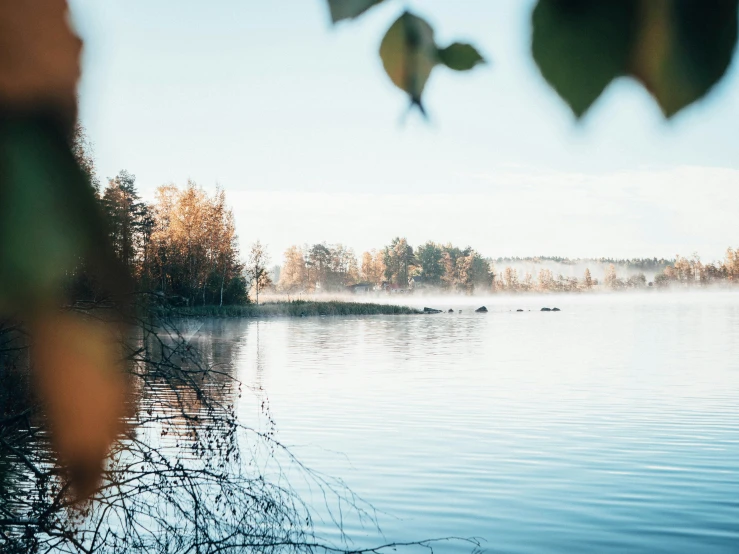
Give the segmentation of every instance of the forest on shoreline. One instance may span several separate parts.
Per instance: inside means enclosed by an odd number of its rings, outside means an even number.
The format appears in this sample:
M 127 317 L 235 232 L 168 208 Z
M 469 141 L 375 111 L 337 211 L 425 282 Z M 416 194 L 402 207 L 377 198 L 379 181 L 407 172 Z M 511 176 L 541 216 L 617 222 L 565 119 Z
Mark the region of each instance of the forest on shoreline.
M 466 294 L 576 292 L 637 290 L 649 288 L 674 289 L 727 285 L 739 284 L 739 251 L 729 248 L 723 260 L 704 264 L 696 253 L 689 258 L 678 255 L 672 260 L 657 258 L 613 259 L 576 259 L 547 257 L 487 259 L 470 247 L 460 248 L 450 244 L 439 244 L 430 241 L 414 249 L 402 238 L 395 238 L 388 246 L 363 253 L 359 264 L 351 250 L 341 245 L 292 246 L 285 252 L 284 265 L 275 269 L 276 292 L 291 294 L 328 292 Z
M 170 304 L 185 306 L 221 306 L 249 304 L 265 292 L 293 297 L 304 295 L 353 293 L 396 294 L 426 293 L 441 294 L 466 294 L 576 292 L 635 290 L 653 288 L 692 288 L 718 285 L 731 286 L 739 283 L 739 249 L 728 248 L 724 259 L 704 264 L 696 253 L 692 257 L 616 259 L 572 259 L 559 257 L 499 258 L 486 257 L 470 246 L 462 247 L 430 241 L 413 248 L 404 237 L 396 237 L 388 245 L 356 255 L 353 249 L 341 244 L 293 245 L 286 250 L 281 264 L 273 265 L 265 246 L 258 240 L 252 243 L 246 256 L 241 254 L 232 210 L 228 206 L 224 190 L 219 187 L 210 195 L 191 180 L 182 188 L 172 184 L 160 185 L 152 203 L 143 202 L 138 192 L 134 175 L 123 169 L 102 188 L 96 172 L 92 151 L 82 129 L 78 128 L 75 138 L 75 156 L 89 177 L 108 227 L 109 238 L 116 256 L 134 278 L 136 290 L 152 293 Z M 90 294 L 91 285 L 78 277 L 74 281 L 76 295 Z

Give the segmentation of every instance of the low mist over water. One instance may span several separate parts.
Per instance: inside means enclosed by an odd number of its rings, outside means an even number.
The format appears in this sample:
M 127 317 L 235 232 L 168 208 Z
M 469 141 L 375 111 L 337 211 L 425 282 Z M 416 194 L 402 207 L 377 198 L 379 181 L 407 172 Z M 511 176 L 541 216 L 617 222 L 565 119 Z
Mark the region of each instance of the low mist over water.
M 240 379 L 257 387 L 270 407 L 279 439 L 291 447 L 310 467 L 340 478 L 375 506 L 384 535 L 398 541 L 451 535 L 484 537 L 483 547 L 492 552 L 737 552 L 739 542 L 739 296 L 734 292 L 709 294 L 621 294 L 617 295 L 423 299 L 423 303 L 456 312 L 422 316 L 393 316 L 212 321 L 200 328 L 193 341 L 229 343 L 228 357 Z M 383 536 L 369 524 L 364 526 L 347 509 L 342 526 L 357 547 L 377 543 Z M 336 528 L 327 518 L 317 529 L 337 544 L 343 544 Z M 452 542 L 438 545 L 437 552 L 470 552 L 467 543 Z M 321 511 L 323 496 L 307 487 L 301 493 Z M 253 418 L 253 400 L 242 403 L 242 418 Z M 540 307 L 557 305 L 561 312 L 539 312 Z M 487 305 L 488 314 L 473 313 L 472 307 Z

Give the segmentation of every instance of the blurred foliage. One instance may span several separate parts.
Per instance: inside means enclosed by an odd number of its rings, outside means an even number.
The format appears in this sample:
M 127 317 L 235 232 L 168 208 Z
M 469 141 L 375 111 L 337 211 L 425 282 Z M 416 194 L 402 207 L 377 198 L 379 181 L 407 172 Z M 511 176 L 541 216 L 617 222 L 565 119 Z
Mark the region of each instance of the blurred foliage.
M 628 62 L 631 38 L 634 34 L 633 22 L 636 11 L 635 3 L 629 0 L 620 1 L 578 2 L 544 0 L 539 2 L 533 13 L 533 31 L 532 49 L 534 58 L 547 81 L 569 105 L 578 117 L 584 113 L 616 76 L 622 74 Z
M 655 97 L 665 115 L 669 117 L 706 94 L 722 77 L 730 64 L 737 41 L 737 0 L 712 0 L 700 2 L 685 0 L 647 2 L 641 0 L 642 18 L 639 22 L 640 35 L 634 49 L 630 72 L 638 78 Z
M 409 12 L 404 12 L 393 24 L 386 33 L 380 45 L 380 55 L 386 72 L 394 84 L 408 94 L 413 105 L 417 105 L 423 114 L 424 110 L 421 100 L 422 93 L 433 68 L 440 63 L 454 70 L 463 71 L 471 69 L 478 64 L 484 62 L 482 56 L 469 44 L 455 43 L 444 49 L 439 49 L 434 39 L 434 31 L 426 21 Z
M 544 78 L 571 108 L 576 117 L 581 117 L 615 78 L 630 75 L 639 80 L 655 98 L 665 116 L 670 117 L 706 94 L 721 78 L 730 64 L 737 41 L 737 8 L 739 0 L 709 0 L 702 2 L 689 0 L 539 0 L 532 14 L 532 54 Z M 412 103 L 424 111 L 421 98 L 432 70 L 438 63 L 459 71 L 466 71 L 485 61 L 471 44 L 456 43 L 440 49 L 434 41 L 434 29 L 421 17 L 406 11 L 389 28 L 381 42 L 380 55 L 387 74 L 396 86 L 407 93 Z M 379 2 L 372 0 L 328 0 L 332 21 L 357 18 Z
M 455 42 L 447 47 L 438 50 L 438 55 L 441 63 L 454 70 L 459 71 L 466 71 L 472 69 L 478 64 L 485 63 L 484 59 L 471 44 Z
M 583 115 L 613 79 L 629 74 L 644 84 L 657 101 L 665 116 L 669 117 L 706 94 L 720 79 L 730 64 L 737 40 L 737 0 L 712 0 L 701 2 L 690 0 L 606 0 L 595 2 L 587 0 L 539 0 L 532 17 L 533 31 L 532 50 L 534 58 L 546 80 L 568 104 L 578 118 Z
M 389 29 L 384 37 L 380 46 L 380 55 L 386 72 L 394 84 L 409 95 L 412 103 L 419 106 L 422 112 L 421 96 L 431 72 L 438 60 L 437 49 L 434 40 L 434 31 L 426 21 L 408 12 L 404 12 Z
M 47 118 L 29 116 L 4 119 L 0 125 L 0 234 L 3 242 L 0 251 L 0 292 L 0 311 L 31 311 L 42 310 L 58 301 L 60 283 L 78 266 L 83 258 L 96 258 L 105 265 L 110 261 L 105 256 L 103 224 L 90 183 L 75 161 L 66 138 L 55 123 Z
M 80 71 L 81 40 L 69 29 L 67 19 L 67 5 L 65 0 L 35 0 L 31 2 L 16 2 L 9 0 L 1 0 L 0 6 L 0 113 L 44 113 L 70 130 L 76 118 L 76 89 Z
M 36 319 L 31 328 L 34 339 L 33 355 L 38 393 L 45 406 L 56 450 L 79 496 L 86 497 L 96 489 L 109 448 L 121 430 L 124 413 L 126 388 L 123 378 L 122 355 L 113 326 L 74 313 L 62 314 L 50 313 Z
M 333 23 L 346 19 L 352 19 L 357 17 L 372 7 L 382 2 L 384 0 L 328 0 L 330 12 Z
M 89 177 L 78 163 L 72 148 L 76 118 L 76 87 L 79 74 L 81 42 L 70 29 L 65 0 L 40 0 L 33 2 L 0 1 L 0 157 L 0 314 L 14 314 L 31 334 L 35 347 L 32 355 L 38 395 L 45 407 L 59 457 L 71 472 L 72 484 L 81 496 L 85 496 L 97 482 L 123 408 L 123 393 L 118 358 L 111 349 L 108 334 L 119 325 L 94 324 L 58 314 L 62 299 L 62 284 L 83 265 L 99 282 L 105 293 L 124 298 L 128 281 L 111 251 L 105 227 Z
M 115 436 L 114 427 L 122 414 L 123 386 L 116 381 L 121 369 L 104 336 L 105 325 L 84 323 L 72 317 L 58 316 L 61 284 L 84 264 L 98 274 L 111 291 L 121 292 L 125 277 L 116 271 L 117 265 L 105 240 L 106 236 L 91 185 L 76 163 L 64 136 L 53 122 L 41 117 L 5 118 L 0 125 L 0 289 L 0 311 L 14 312 L 25 321 L 36 346 L 33 355 L 39 397 L 47 409 L 53 440 L 60 458 L 69 470 L 77 492 L 85 497 L 97 482 L 107 450 Z

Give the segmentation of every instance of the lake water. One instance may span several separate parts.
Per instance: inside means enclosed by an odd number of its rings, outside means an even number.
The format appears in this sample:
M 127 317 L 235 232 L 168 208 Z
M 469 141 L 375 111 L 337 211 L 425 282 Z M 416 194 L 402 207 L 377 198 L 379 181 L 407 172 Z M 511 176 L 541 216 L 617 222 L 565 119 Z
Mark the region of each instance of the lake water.
M 619 295 L 419 300 L 420 305 L 455 309 L 455 314 L 216 321 L 198 330 L 198 340 L 228 343 L 229 362 L 242 382 L 255 386 L 267 403 L 279 437 L 311 468 L 339 478 L 375 507 L 384 537 L 345 510 L 344 529 L 356 546 L 448 536 L 483 538 L 482 548 L 492 552 L 528 553 L 539 552 L 739 552 L 739 293 L 663 294 Z M 340 536 L 331 522 L 317 520 L 318 533 L 341 545 Z M 435 546 L 436 552 L 470 552 L 470 545 L 454 541 Z M 322 512 L 320 493 L 295 483 L 303 495 Z M 240 405 L 244 419 L 253 417 L 255 400 L 246 395 Z M 491 312 L 478 315 L 471 310 L 484 302 Z M 562 312 L 539 312 L 539 308 L 555 304 Z

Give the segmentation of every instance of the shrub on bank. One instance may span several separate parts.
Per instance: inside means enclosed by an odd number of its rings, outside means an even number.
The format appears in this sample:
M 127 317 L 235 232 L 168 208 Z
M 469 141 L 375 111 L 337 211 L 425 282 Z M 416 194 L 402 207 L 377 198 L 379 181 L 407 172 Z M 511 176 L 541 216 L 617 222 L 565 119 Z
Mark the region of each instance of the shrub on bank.
M 314 301 L 294 300 L 296 301 L 267 303 L 258 305 L 254 304 L 223 306 L 200 306 L 185 308 L 159 307 L 166 315 L 175 315 L 191 317 L 257 318 L 262 317 L 298 317 L 321 316 L 374 315 L 392 315 L 415 314 L 422 313 L 417 310 L 406 306 L 391 305 L 370 303 L 360 303 L 336 301 Z

